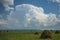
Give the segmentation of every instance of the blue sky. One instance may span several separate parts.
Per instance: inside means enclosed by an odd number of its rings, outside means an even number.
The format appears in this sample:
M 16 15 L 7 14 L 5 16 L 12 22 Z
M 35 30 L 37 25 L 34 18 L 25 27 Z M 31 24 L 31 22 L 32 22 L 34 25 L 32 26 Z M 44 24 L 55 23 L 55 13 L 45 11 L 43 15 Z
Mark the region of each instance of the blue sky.
M 59 14 L 59 5 L 58 7 L 59 3 L 46 0 L 15 0 L 14 4 L 15 2 L 15 7 L 16 5 L 25 4 L 31 4 L 39 7 L 43 7 L 46 13 L 53 12 L 51 13 Z
M 60 0 L 5 0 L 7 1 L 3 0 L 0 2 L 0 27 L 1 25 L 0 30 L 5 29 L 60 29 L 60 24 L 59 26 L 60 22 L 60 5 L 59 7 L 60 3 Z M 30 12 L 28 11 L 31 10 Z M 32 7 L 32 11 L 31 9 Z M 33 27 L 34 25 L 35 27 Z M 24 5 L 25 5 L 25 6 L 24 7 Z M 22 7 L 21 8 L 21 6 L 22 6 Z M 40 11 L 39 12 L 39 10 L 40 10 Z M 39 14 L 40 13 L 42 14 Z M 32 14 L 32 15 L 31 16 L 31 14 Z M 41 15 L 42 15 L 42 16 L 41 17 Z M 28 19 L 28 17 L 29 17 L 29 18 Z M 40 18 L 41 18 L 41 19 L 40 20 Z M 35 20 L 35 21 L 34 22 L 34 20 Z M 38 21 L 37 22 L 37 20 L 38 20 Z M 47 20 L 48 20 L 48 21 L 47 22 Z M 49 21 L 50 21 L 50 22 L 49 23 Z M 50 24 L 50 25 L 49 26 L 49 24 Z M 26 25 L 27 25 L 27 26 L 26 27 Z M 38 26 L 36 26 L 36 25 L 37 25 Z M 56 26 L 57 26 L 57 27 L 56 28 Z

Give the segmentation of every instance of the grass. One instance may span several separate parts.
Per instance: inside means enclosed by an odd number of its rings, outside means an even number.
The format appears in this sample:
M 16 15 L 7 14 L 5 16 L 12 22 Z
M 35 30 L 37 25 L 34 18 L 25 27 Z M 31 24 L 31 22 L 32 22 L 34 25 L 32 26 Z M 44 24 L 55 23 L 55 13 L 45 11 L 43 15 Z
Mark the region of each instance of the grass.
M 15 31 L 17 32 L 0 32 L 1 36 L 0 34 L 0 40 L 60 40 L 60 34 L 56 34 L 54 33 L 52 34 L 53 38 L 51 39 L 42 39 L 40 38 L 41 32 L 37 35 L 34 34 L 34 32 L 25 32 L 27 31 L 24 32 L 20 31 L 22 32 Z
M 60 34 L 53 34 L 53 39 L 56 40 L 60 40 Z

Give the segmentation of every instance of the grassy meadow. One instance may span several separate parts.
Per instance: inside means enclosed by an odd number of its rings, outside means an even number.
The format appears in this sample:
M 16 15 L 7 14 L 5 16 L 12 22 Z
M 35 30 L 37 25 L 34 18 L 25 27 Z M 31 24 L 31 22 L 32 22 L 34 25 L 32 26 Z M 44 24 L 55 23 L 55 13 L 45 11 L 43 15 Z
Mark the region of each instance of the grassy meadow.
M 40 37 L 43 31 L 38 31 L 38 34 L 35 34 L 36 31 L 8 31 L 4 32 L 5 31 L 1 32 L 0 33 L 0 40 L 60 40 L 60 34 L 55 34 L 55 32 L 52 32 L 52 39 L 41 39 Z

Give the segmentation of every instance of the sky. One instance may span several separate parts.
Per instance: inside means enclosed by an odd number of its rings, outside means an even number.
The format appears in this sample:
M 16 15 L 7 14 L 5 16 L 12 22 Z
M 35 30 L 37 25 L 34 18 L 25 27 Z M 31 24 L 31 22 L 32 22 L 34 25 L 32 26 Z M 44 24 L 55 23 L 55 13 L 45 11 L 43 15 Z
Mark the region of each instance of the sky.
M 48 30 L 46 29 L 51 30 L 59 30 L 60 28 L 60 0 L 0 0 L 0 30 L 17 30 L 26 29 L 30 30 L 28 29 L 37 30 Z

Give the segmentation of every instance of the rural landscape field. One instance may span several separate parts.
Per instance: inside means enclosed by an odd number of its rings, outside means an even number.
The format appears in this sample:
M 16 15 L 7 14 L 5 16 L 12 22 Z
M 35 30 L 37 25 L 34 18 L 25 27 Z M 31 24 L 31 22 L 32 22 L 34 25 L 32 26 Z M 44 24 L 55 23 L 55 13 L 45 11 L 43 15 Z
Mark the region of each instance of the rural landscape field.
M 0 40 L 60 40 L 60 0 L 0 0 Z
M 60 40 L 60 33 L 54 33 L 57 31 L 50 31 L 52 32 L 52 36 L 51 34 L 52 38 L 50 39 L 49 38 L 45 39 L 41 38 L 41 34 L 44 32 L 40 30 L 41 31 L 32 31 L 34 30 L 27 31 L 23 30 L 25 31 L 1 31 L 0 34 L 0 40 L 56 40 Z

